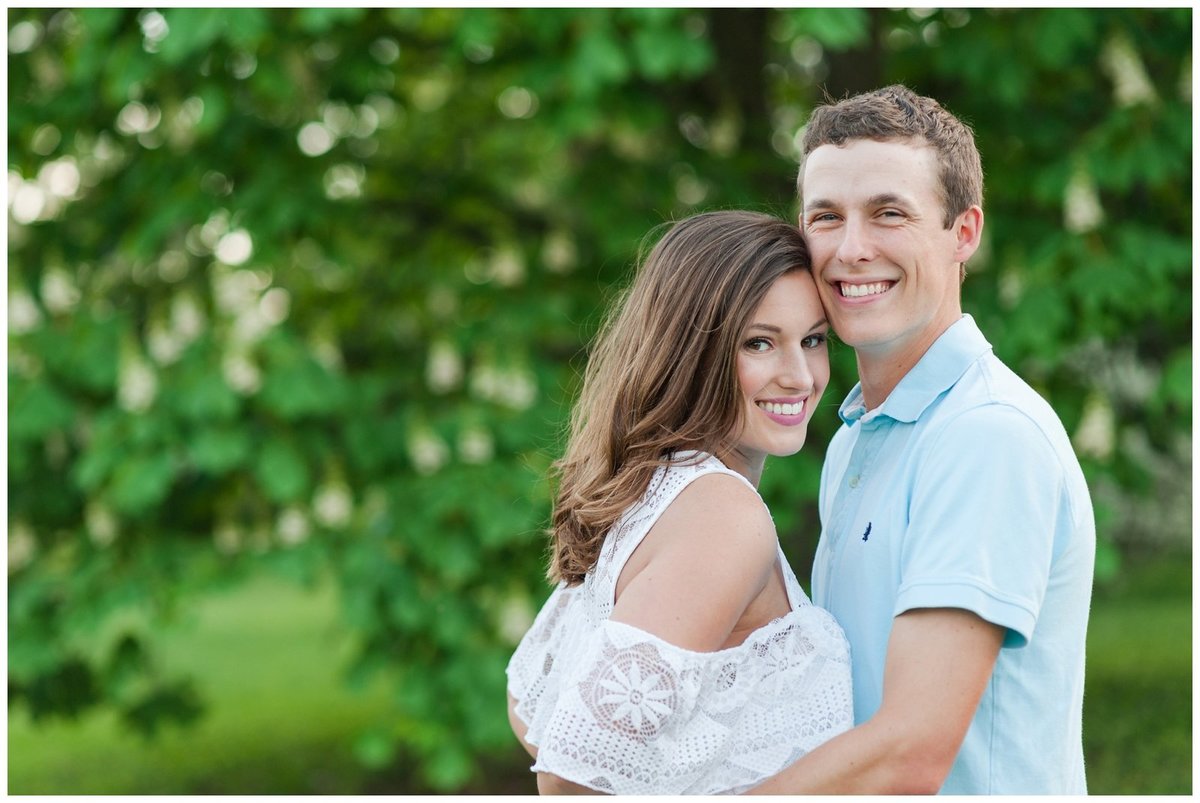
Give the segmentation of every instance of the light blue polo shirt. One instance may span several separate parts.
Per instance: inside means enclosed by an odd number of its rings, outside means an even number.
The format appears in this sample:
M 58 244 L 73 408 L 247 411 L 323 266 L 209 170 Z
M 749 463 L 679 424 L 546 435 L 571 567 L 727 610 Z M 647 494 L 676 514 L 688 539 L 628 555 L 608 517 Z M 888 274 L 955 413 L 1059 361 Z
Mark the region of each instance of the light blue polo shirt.
M 821 478 L 820 507 L 823 528 L 812 572 L 813 601 L 833 613 L 851 643 L 856 725 L 870 719 L 880 706 L 886 653 L 893 617 L 911 609 L 939 607 L 964 608 L 1008 630 L 993 673 L 942 794 L 1086 794 L 1081 731 L 1086 632 L 1095 554 L 1094 518 L 1086 482 L 1060 420 L 1040 396 L 996 357 L 971 317 L 965 314 L 935 342 L 877 410 L 865 411 L 860 385 L 853 389 L 838 411 L 844 422 L 829 446 Z

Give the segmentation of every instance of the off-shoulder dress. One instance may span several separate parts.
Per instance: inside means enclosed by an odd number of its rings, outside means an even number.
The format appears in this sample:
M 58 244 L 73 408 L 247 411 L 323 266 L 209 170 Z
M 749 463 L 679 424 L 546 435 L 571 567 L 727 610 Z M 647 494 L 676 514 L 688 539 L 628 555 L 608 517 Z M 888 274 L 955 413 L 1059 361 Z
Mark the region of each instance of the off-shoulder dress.
M 742 644 L 714 652 L 697 652 L 680 648 L 636 627 L 609 620 L 622 568 L 659 516 L 688 484 L 704 474 L 725 473 L 746 480 L 709 454 L 681 451 L 656 472 L 641 500 L 630 508 L 607 535 L 599 560 L 581 585 L 556 587 L 507 665 L 508 689 L 517 702 L 515 713 L 527 727 L 526 740 L 538 749 L 533 771 L 550 773 L 598 791 L 619 794 L 735 794 L 753 787 L 853 724 L 849 648 L 841 629 L 828 612 L 810 603 L 780 549 L 778 553 L 791 611 L 750 634 Z

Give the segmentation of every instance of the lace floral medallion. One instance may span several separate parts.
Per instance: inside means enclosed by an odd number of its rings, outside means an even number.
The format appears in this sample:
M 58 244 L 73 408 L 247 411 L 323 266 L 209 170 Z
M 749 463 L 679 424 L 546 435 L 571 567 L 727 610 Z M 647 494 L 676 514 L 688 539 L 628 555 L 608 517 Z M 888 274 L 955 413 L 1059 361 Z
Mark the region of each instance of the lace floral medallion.
M 642 743 L 656 736 L 664 722 L 676 709 L 679 684 L 677 675 L 661 657 L 653 644 L 643 643 L 627 649 L 605 649 L 603 656 L 580 686 L 581 695 L 594 717 L 602 726 L 619 731 Z

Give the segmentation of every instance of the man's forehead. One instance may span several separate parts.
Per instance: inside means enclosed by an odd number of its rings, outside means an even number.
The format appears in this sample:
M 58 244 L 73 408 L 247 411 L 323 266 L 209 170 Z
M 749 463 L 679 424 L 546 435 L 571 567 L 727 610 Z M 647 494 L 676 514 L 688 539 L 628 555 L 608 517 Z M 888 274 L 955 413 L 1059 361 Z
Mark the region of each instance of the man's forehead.
M 939 168 L 936 150 L 922 141 L 888 140 L 852 140 L 843 145 L 823 145 L 813 150 L 805 160 L 800 184 L 806 208 L 824 202 L 848 203 L 852 199 L 857 203 L 869 200 L 915 200 L 929 193 L 938 194 Z
M 811 158 L 812 154 L 829 149 L 834 150 L 845 150 L 863 147 L 871 148 L 876 147 L 881 147 L 886 149 L 896 147 L 918 150 L 926 150 L 936 156 L 936 149 L 926 138 L 918 136 L 910 137 L 887 137 L 883 138 L 863 137 L 851 137 L 839 142 L 826 142 L 815 147 L 807 154 L 806 158 Z

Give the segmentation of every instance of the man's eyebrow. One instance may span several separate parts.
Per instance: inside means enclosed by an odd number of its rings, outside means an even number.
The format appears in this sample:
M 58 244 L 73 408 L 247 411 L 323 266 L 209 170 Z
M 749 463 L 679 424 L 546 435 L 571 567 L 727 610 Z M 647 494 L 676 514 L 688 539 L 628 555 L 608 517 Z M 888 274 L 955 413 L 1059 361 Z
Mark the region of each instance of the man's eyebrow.
M 898 205 L 911 206 L 912 202 L 909 198 L 900 194 L 890 192 L 877 194 L 868 198 L 865 205 L 871 207 L 890 205 Z M 805 203 L 804 208 L 806 212 L 819 209 L 834 209 L 839 208 L 839 204 L 832 200 L 819 198 Z
M 902 205 L 911 205 L 909 199 L 904 196 L 893 193 L 882 193 L 870 197 L 867 202 L 867 206 Z

